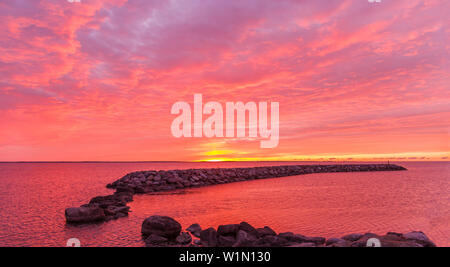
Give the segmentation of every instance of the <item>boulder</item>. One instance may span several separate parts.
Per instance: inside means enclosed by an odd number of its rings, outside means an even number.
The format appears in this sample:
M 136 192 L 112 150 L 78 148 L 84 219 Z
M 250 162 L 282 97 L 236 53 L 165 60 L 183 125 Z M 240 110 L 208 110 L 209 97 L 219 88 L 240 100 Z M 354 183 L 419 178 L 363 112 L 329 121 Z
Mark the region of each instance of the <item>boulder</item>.
M 225 236 L 219 235 L 218 238 L 218 243 L 220 247 L 232 247 L 236 242 L 236 241 L 235 237 L 231 236 Z
M 423 232 L 418 231 L 415 231 L 404 234 L 403 233 L 403 237 L 408 240 L 412 240 L 417 242 L 425 247 L 436 247 L 436 244 L 431 241 Z
M 346 235 L 342 237 L 341 238 L 341 239 L 352 242 L 354 242 L 358 240 L 364 235 L 361 234 L 356 233 L 352 234 Z
M 331 238 L 327 240 L 325 244 L 327 245 L 325 246 L 329 246 L 335 244 L 341 243 L 345 243 L 350 242 L 340 238 Z
M 130 207 L 126 206 L 122 206 L 118 207 L 114 206 L 110 206 L 105 209 L 104 208 L 105 215 L 109 216 L 113 216 L 119 213 L 126 214 L 128 214 Z
M 212 227 L 205 230 L 201 231 L 200 236 L 200 238 L 202 245 L 210 247 L 216 247 L 218 244 L 218 236 L 217 231 L 213 228 Z
M 285 233 L 281 233 L 277 236 L 284 238 L 289 241 L 292 242 L 296 242 L 296 239 L 294 233 L 290 232 L 283 232 Z
M 241 230 L 238 231 L 236 238 L 236 243 L 232 246 L 235 247 L 250 247 L 254 246 L 254 245 L 257 240 L 258 239 L 254 236 L 245 231 Z
M 400 238 L 403 237 L 403 234 L 394 232 L 389 232 L 385 235 L 388 236 L 395 236 Z
M 325 243 L 326 239 L 322 237 L 309 237 L 302 235 L 298 234 L 294 234 L 291 232 L 287 232 L 285 233 L 281 233 L 277 236 L 283 238 L 290 242 L 299 243 L 313 243 L 317 245 L 321 245 Z
M 187 228 L 186 231 L 190 232 L 192 235 L 199 238 L 200 236 L 200 234 L 202 230 L 201 226 L 198 224 L 193 224 Z
M 170 239 L 174 239 L 179 236 L 182 228 L 180 224 L 172 218 L 165 216 L 160 216 L 156 215 L 148 218 L 143 222 L 141 231 L 144 236 L 148 236 L 152 234 L 156 235 Z
M 190 234 L 186 232 L 181 233 L 176 239 L 176 242 L 180 244 L 184 245 L 192 243 L 192 238 Z
M 239 230 L 243 231 L 255 237 L 259 236 L 258 235 L 258 231 L 252 226 L 246 222 L 241 222 L 239 228 Z
M 114 195 L 109 195 L 107 196 L 99 196 L 95 197 L 90 200 L 89 205 L 94 206 L 98 206 L 101 208 L 105 209 L 109 206 L 123 206 L 127 203 L 123 201 L 122 202 L 119 198 L 118 200 Z
M 277 235 L 276 232 L 269 227 L 267 226 L 263 227 L 265 228 L 260 228 L 256 229 L 258 233 L 258 236 L 262 237 L 267 236 L 275 236 Z
M 326 239 L 322 237 L 309 237 L 298 234 L 294 235 L 294 242 L 303 243 L 313 243 L 317 245 L 321 245 L 325 243 Z
M 149 246 L 160 246 L 168 244 L 168 239 L 164 237 L 158 236 L 160 235 L 150 234 L 145 240 L 146 245 Z
M 322 237 L 306 237 L 305 243 L 313 243 L 317 245 L 323 245 L 325 243 L 326 239 Z
M 65 209 L 65 213 L 66 221 L 69 223 L 88 223 L 93 222 L 104 221 L 106 218 L 104 211 L 102 208 L 94 206 L 90 207 L 86 207 L 80 207 L 78 208 L 74 207 Z
M 262 246 L 269 247 L 281 247 L 289 243 L 287 239 L 274 235 L 266 235 L 258 240 L 259 245 L 260 244 L 265 244 Z
M 219 235 L 227 236 L 228 235 L 232 236 L 236 236 L 236 235 L 240 228 L 240 225 L 238 224 L 230 224 L 228 225 L 221 225 L 219 226 L 217 231 Z

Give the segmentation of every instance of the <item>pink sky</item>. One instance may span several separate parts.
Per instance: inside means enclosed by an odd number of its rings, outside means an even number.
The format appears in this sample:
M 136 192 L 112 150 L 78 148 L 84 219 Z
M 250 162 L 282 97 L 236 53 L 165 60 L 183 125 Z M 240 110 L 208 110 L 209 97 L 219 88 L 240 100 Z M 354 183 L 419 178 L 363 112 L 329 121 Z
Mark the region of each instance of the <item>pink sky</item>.
M 210 0 L 84 0 L 80 3 L 70 3 L 64 0 L 1 0 L 0 6 L 0 161 L 155 160 L 311 160 L 412 159 L 449 160 L 450 105 L 450 0 L 387 0 L 374 4 L 361 0 L 214 1 Z M 275 101 L 280 103 L 280 145 L 274 149 L 261 149 L 258 140 L 216 138 L 178 139 L 171 136 L 170 126 L 175 116 L 170 114 L 171 105 L 178 101 L 192 102 L 194 93 L 202 93 L 205 101 Z

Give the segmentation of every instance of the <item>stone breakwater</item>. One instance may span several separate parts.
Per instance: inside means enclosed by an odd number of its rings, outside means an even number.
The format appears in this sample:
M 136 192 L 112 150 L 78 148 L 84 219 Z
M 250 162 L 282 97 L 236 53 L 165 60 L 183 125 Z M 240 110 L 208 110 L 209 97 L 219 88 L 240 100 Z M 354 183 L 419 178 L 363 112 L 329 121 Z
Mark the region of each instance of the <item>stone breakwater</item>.
M 390 232 L 385 235 L 377 235 L 372 233 L 360 234 L 350 234 L 339 238 L 309 237 L 291 232 L 277 233 L 268 226 L 261 228 L 256 228 L 245 222 L 237 224 L 221 225 L 216 229 L 212 227 L 204 230 L 198 224 L 194 224 L 188 227 L 184 233 L 180 224 L 175 220 L 166 216 L 151 216 L 144 221 L 142 225 L 141 232 L 144 240 L 147 247 L 364 247 L 368 246 L 368 240 L 376 238 L 382 247 L 437 247 L 423 232 L 410 232 L 405 234 Z
M 110 220 L 128 216 L 130 209 L 126 204 L 132 201 L 134 194 L 141 194 L 212 185 L 260 179 L 281 177 L 315 173 L 350 172 L 383 171 L 393 171 L 406 170 L 405 168 L 397 165 L 389 164 L 354 164 L 350 165 L 296 165 L 242 168 L 193 169 L 184 170 L 152 171 L 141 171 L 130 173 L 112 183 L 106 187 L 117 190 L 112 195 L 104 196 L 98 196 L 91 199 L 90 202 L 79 207 L 68 208 L 65 212 L 67 223 L 87 223 Z

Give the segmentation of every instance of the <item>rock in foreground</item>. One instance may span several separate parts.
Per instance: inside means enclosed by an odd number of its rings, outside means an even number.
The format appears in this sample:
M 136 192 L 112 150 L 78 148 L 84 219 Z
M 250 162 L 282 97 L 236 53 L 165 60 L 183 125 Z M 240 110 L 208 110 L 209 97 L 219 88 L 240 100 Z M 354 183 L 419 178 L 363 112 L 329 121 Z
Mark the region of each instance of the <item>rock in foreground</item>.
M 180 234 L 182 228 L 180 224 L 172 218 L 165 216 L 159 216 L 155 215 L 148 218 L 143 222 L 141 232 L 144 236 L 155 235 L 163 237 L 169 239 L 176 239 Z
M 65 214 L 67 222 L 72 223 L 84 223 L 101 221 L 105 220 L 106 216 L 105 215 L 104 210 L 98 207 L 80 207 L 78 208 L 70 208 L 66 209 Z
M 278 234 L 268 226 L 261 228 L 256 228 L 245 222 L 239 224 L 221 225 L 216 229 L 211 227 L 202 231 L 199 225 L 195 224 L 187 229 L 191 233 L 200 231 L 199 235 L 200 239 L 195 239 L 187 232 L 181 232 L 181 225 L 172 218 L 163 216 L 152 216 L 145 220 L 142 227 L 142 232 L 147 234 L 144 238 L 145 242 L 148 247 L 162 246 L 179 247 L 195 246 L 212 247 L 361 247 L 374 246 L 377 242 L 372 241 L 378 241 L 382 247 L 435 247 L 436 245 L 422 232 L 412 232 L 405 234 L 389 232 L 385 235 L 378 235 L 370 233 L 362 234 L 352 234 L 344 236 L 340 238 L 308 237 L 303 235 L 287 232 Z
M 101 222 L 128 216 L 129 210 L 131 208 L 126 205 L 127 203 L 132 201 L 133 197 L 132 193 L 126 192 L 116 192 L 112 195 L 104 196 L 100 196 L 92 198 L 89 204 L 82 205 L 81 207 L 75 207 L 66 209 L 65 214 L 67 223 L 74 223 L 78 224 L 83 223 L 83 224 L 88 223 Z

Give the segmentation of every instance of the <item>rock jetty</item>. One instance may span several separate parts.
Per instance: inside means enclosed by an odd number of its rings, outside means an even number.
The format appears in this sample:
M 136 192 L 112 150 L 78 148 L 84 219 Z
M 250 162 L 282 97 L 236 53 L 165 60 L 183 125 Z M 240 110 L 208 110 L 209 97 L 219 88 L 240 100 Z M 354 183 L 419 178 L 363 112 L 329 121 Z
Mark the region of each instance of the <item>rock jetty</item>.
M 242 168 L 191 169 L 186 170 L 150 171 L 141 171 L 130 173 L 112 183 L 107 185 L 107 188 L 116 189 L 115 193 L 111 195 L 94 197 L 89 203 L 78 207 L 68 208 L 65 212 L 67 223 L 87 223 L 111 220 L 127 216 L 130 208 L 126 204 L 132 201 L 134 194 L 141 194 L 205 186 L 260 179 L 281 177 L 315 173 L 350 172 L 397 171 L 405 170 L 405 168 L 397 165 L 389 164 L 354 164 L 348 165 L 340 164 L 338 165 L 296 165 Z
M 203 230 L 198 224 L 194 224 L 186 229 L 184 233 L 180 224 L 172 218 L 164 216 L 152 216 L 143 221 L 141 233 L 147 247 L 364 247 L 371 246 L 372 242 L 367 242 L 371 239 L 375 239 L 379 240 L 379 245 L 383 247 L 437 247 L 423 232 L 411 232 L 405 234 L 390 232 L 385 235 L 379 235 L 371 233 L 361 234 L 350 234 L 339 238 L 309 237 L 299 234 L 295 234 L 291 232 L 277 233 L 268 226 L 261 228 L 256 228 L 245 222 L 237 224 L 222 225 L 218 226 L 217 231 L 214 227 Z

